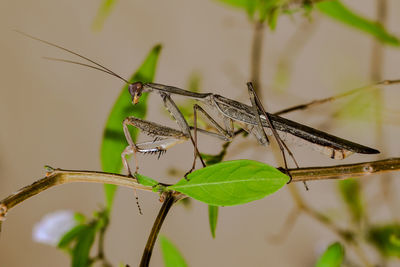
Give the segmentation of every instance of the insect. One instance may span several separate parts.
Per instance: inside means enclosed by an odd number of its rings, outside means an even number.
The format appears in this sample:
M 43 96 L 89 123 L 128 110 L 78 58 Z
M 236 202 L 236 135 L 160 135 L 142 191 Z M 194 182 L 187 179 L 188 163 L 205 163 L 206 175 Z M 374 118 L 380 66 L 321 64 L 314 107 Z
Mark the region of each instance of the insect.
M 265 111 L 253 88 L 251 82 L 247 84 L 252 106 L 212 93 L 198 93 L 189 91 L 172 86 L 154 83 L 145 83 L 139 82 L 131 83 L 109 69 L 90 59 L 68 49 L 41 39 L 22 33 L 23 35 L 58 48 L 75 55 L 95 65 L 62 59 L 47 58 L 49 59 L 81 65 L 102 71 L 120 79 L 129 84 L 129 92 L 132 97 L 132 103 L 137 105 L 143 92 L 157 92 L 161 97 L 165 107 L 178 124 L 180 130 L 175 129 L 131 116 L 126 118 L 123 122 L 123 129 L 128 145 L 121 155 L 124 167 L 132 174 L 126 156 L 131 154 L 135 156 L 136 167 L 135 173 L 139 168 L 135 153 L 158 153 L 159 157 L 171 147 L 189 140 L 193 143 L 195 156 L 192 168 L 188 173 L 195 168 L 196 158 L 198 155 L 204 167 L 205 166 L 197 147 L 197 131 L 227 141 L 231 141 L 234 134 L 234 125 L 238 126 L 254 136 L 260 145 L 265 145 L 269 143 L 267 135 L 271 135 L 275 137 L 284 156 L 284 148 L 288 151 L 294 162 L 298 166 L 291 152 L 282 140 L 291 139 L 314 148 L 333 159 L 343 159 L 354 153 L 369 154 L 378 154 L 378 150 L 340 138 L 324 132 Z M 171 97 L 173 95 L 179 95 L 196 100 L 218 115 L 224 126 L 219 123 L 201 106 L 197 104 L 193 105 L 194 115 L 194 126 L 190 126 Z M 155 137 L 153 141 L 135 144 L 128 130 L 128 125 L 136 127 L 146 134 Z M 201 113 L 214 128 L 218 132 L 213 132 L 197 127 L 197 112 Z M 190 134 L 194 129 L 194 135 Z M 287 168 L 285 156 L 285 167 Z
M 194 104 L 194 112 L 195 118 L 198 111 L 204 114 L 205 117 L 214 127 L 219 133 L 210 132 L 202 129 L 197 129 L 197 131 L 214 136 L 226 141 L 231 141 L 234 131 L 233 123 L 237 124 L 247 132 L 254 135 L 261 145 L 266 145 L 269 143 L 268 138 L 263 134 L 273 135 L 273 131 L 269 125 L 267 117 L 269 117 L 276 131 L 281 139 L 293 139 L 305 143 L 333 159 L 343 159 L 354 153 L 369 154 L 378 154 L 378 150 L 337 137 L 310 127 L 261 110 L 263 108 L 256 104 L 252 107 L 240 102 L 218 95 L 210 93 L 196 93 L 175 87 L 160 84 L 135 82 L 129 86 L 129 90 L 132 97 L 132 103 L 137 104 L 142 92 L 158 92 L 163 98 L 165 103 L 170 101 L 170 95 L 182 95 L 196 100 L 202 103 L 209 108 L 219 113 L 224 124 L 225 128 L 218 124 L 200 105 Z M 133 117 L 129 117 L 124 122 L 125 126 L 129 124 L 139 128 L 145 132 L 151 132 L 144 125 L 146 122 Z M 188 134 L 181 132 L 170 138 L 170 135 L 163 136 L 167 145 L 172 139 L 176 144 L 180 141 L 188 139 Z M 168 110 L 177 121 L 181 129 L 189 126 L 182 127 L 181 124 L 185 124 L 183 116 L 180 118 L 181 114 L 179 110 L 175 110 L 176 104 L 174 108 Z M 257 99 L 251 84 L 252 83 L 248 83 L 250 96 L 253 103 Z M 161 146 L 156 143 L 152 149 L 160 152 L 164 151 L 171 146 Z M 153 129 L 159 128 L 160 132 L 163 127 L 153 123 Z

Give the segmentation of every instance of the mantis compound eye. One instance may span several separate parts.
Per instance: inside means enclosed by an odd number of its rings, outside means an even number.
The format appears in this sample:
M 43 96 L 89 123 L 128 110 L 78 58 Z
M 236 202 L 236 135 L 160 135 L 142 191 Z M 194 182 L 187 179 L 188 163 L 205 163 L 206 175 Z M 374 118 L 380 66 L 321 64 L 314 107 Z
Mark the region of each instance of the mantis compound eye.
M 136 82 L 134 83 L 129 85 L 129 92 L 132 97 L 132 102 L 133 104 L 137 104 L 142 93 L 143 88 L 143 84 L 140 82 Z

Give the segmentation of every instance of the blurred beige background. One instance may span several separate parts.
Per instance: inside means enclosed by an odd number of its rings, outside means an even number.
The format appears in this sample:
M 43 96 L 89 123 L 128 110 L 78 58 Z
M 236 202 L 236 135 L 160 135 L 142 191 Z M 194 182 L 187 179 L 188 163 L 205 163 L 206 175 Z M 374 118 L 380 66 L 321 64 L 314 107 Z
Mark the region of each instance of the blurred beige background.
M 249 62 L 252 28 L 243 12 L 230 9 L 213 1 L 176 0 L 164 1 L 119 1 L 100 32 L 92 32 L 91 25 L 101 1 L 12 1 L 2 0 L 0 12 L 0 75 L 1 79 L 0 102 L 0 199 L 43 176 L 45 164 L 66 169 L 100 170 L 99 150 L 103 127 L 109 111 L 123 84 L 118 80 L 98 72 L 71 65 L 43 60 L 42 56 L 74 58 L 58 50 L 26 38 L 12 31 L 17 29 L 64 46 L 102 63 L 127 78 L 137 68 L 153 45 L 161 42 L 163 46 L 156 76 L 156 82 L 185 87 L 191 73 L 196 72 L 202 76 L 202 90 L 220 94 L 247 102 L 245 83 L 249 78 Z M 178 246 L 191 266 L 312 266 L 319 252 L 329 243 L 338 240 L 334 234 L 305 215 L 301 216 L 285 240 L 278 244 L 269 241 L 268 237 L 279 232 L 293 206 L 289 191 L 285 188 L 270 197 L 238 207 L 221 208 L 216 240 L 212 240 L 209 230 L 206 205 L 193 201 L 190 210 L 177 204 L 166 219 L 162 232 Z M 300 15 L 280 18 L 276 32 L 266 31 L 262 66 L 263 97 L 268 109 L 272 111 L 368 84 L 372 41 L 370 37 L 325 18 L 319 18 L 313 34 L 295 59 L 287 93 L 271 90 L 280 58 L 289 39 L 304 20 Z M 33 242 L 31 236 L 32 228 L 46 213 L 69 208 L 89 215 L 103 203 L 103 186 L 98 184 L 71 184 L 53 188 L 34 197 L 15 208 L 8 214 L 0 240 L 0 265 L 5 267 L 24 266 L 69 266 L 69 259 L 63 253 L 51 247 Z M 131 189 L 120 188 L 117 195 L 111 225 L 106 238 L 106 254 L 114 264 L 127 263 L 134 267 L 138 263 L 151 226 L 160 206 L 156 196 L 148 193 L 140 193 L 140 202 L 145 215 L 139 216 Z M 335 112 L 336 105 L 331 103 L 307 112 L 299 112 L 288 117 L 315 127 L 322 127 L 331 133 L 381 150 L 385 156 L 400 156 L 400 119 L 398 101 L 400 95 L 398 86 L 384 89 L 386 99 L 384 135 L 385 147 L 375 143 L 374 124 L 366 122 L 334 121 L 329 117 Z M 190 168 L 192 151 L 190 143 L 172 148 L 159 162 L 152 156 L 140 157 L 141 173 L 165 181 L 174 182 L 167 174 L 169 167 L 183 170 Z M 338 197 L 336 181 L 311 182 L 309 193 L 298 185 L 307 201 L 320 210 L 327 212 L 338 221 L 347 222 L 343 204 Z M 379 201 L 369 210 L 372 222 L 385 222 L 399 212 L 398 197 L 390 208 L 380 205 L 380 184 L 378 175 L 367 179 L 365 187 L 369 203 Z M 236 140 L 226 159 L 251 158 L 277 165 L 270 151 L 258 147 L 253 138 Z M 400 50 L 389 47 L 385 50 L 384 79 L 399 79 Z M 337 163 L 303 147 L 294 151 L 301 166 L 326 165 Z M 148 119 L 171 126 L 175 126 L 162 111 L 160 98 L 151 96 Z M 388 29 L 400 37 L 400 1 L 390 0 L 389 4 Z M 367 17 L 375 18 L 375 0 L 344 1 Z M 202 151 L 210 153 L 218 151 L 219 141 L 202 137 L 201 144 Z M 343 162 L 347 163 L 377 159 L 372 156 L 355 155 Z M 150 266 L 163 266 L 158 244 Z M 400 189 L 399 182 L 394 179 L 393 193 Z

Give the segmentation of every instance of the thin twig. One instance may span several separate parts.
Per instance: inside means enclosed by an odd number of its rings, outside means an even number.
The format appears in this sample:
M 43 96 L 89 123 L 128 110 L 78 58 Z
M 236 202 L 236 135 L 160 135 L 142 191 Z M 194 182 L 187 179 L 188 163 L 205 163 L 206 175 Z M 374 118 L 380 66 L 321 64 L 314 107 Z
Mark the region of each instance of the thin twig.
M 176 197 L 175 197 L 173 192 L 166 192 L 166 196 L 165 197 L 164 202 L 158 214 L 154 223 L 146 244 L 141 260 L 139 267 L 148 267 L 156 239 L 163 223 L 170 209 L 176 200 Z
M 138 183 L 129 176 L 117 174 L 93 171 L 83 171 L 55 169 L 50 169 L 45 177 L 23 188 L 0 201 L 0 221 L 4 219 L 7 212 L 13 207 L 27 199 L 44 191 L 54 186 L 74 182 L 88 182 L 118 185 L 145 191 L 153 192 L 152 186 L 145 186 Z M 400 158 L 391 158 L 383 160 L 326 167 L 319 167 L 297 168 L 288 170 L 292 177 L 292 182 L 307 181 L 334 179 L 339 179 L 368 176 L 375 173 L 380 173 L 400 170 Z M 175 195 L 175 199 L 180 199 L 186 196 L 182 194 Z
M 52 169 L 51 167 L 45 177 L 37 181 L 30 185 L 26 186 L 2 200 L 0 203 L 0 221 L 4 219 L 4 215 L 13 207 L 29 198 L 42 192 L 54 186 L 74 182 L 90 182 L 107 184 L 111 184 L 133 188 L 146 191 L 152 191 L 152 186 L 144 186 L 138 183 L 131 177 L 117 174 L 93 171 L 82 171 L 70 170 Z
M 106 230 L 108 229 L 109 223 L 109 210 L 104 210 L 101 212 L 106 213 L 106 218 L 104 224 L 101 228 L 99 232 L 98 249 L 97 255 L 96 259 L 102 262 L 102 266 L 105 267 L 112 267 L 111 263 L 109 263 L 105 255 L 104 248 L 104 243 Z M 104 221 L 104 214 L 102 214 L 103 218 Z
M 326 167 L 313 167 L 294 169 L 288 169 L 293 178 L 292 182 L 305 181 L 310 181 L 332 179 L 343 179 L 359 177 L 368 176 L 375 173 L 380 173 L 400 170 L 400 158 L 390 158 L 382 160 L 350 164 L 338 165 Z
M 378 81 L 382 79 L 383 67 L 384 62 L 382 61 L 384 60 L 383 55 L 384 52 L 382 43 L 378 40 L 374 40 L 373 48 L 372 51 L 371 64 L 370 75 L 373 82 L 374 82 Z M 377 19 L 377 23 L 384 27 L 386 23 L 387 17 L 387 0 L 376 0 L 377 8 L 376 7 Z
M 378 40 L 374 40 L 372 51 L 371 60 L 370 73 L 370 77 L 373 82 L 382 79 L 384 68 L 384 47 L 382 43 Z M 383 137 L 382 117 L 382 113 L 380 107 L 384 106 L 384 97 L 382 92 L 376 91 L 374 94 L 374 99 L 376 108 L 375 123 L 375 136 L 376 142 L 380 147 L 384 148 L 387 146 Z M 393 198 L 392 185 L 393 177 L 390 175 L 383 175 L 380 181 L 381 187 L 381 195 L 391 211 L 393 217 L 396 217 L 396 212 L 393 212 L 393 206 L 392 208 Z M 377 22 L 384 27 L 385 27 L 387 20 L 387 15 L 388 5 L 387 0 L 376 0 L 376 8 Z
M 253 84 L 256 92 L 256 94 L 260 96 L 260 98 L 262 97 L 261 93 L 262 89 L 261 88 L 260 77 L 261 65 L 262 51 L 264 35 L 263 31 L 264 29 L 264 23 L 260 21 L 255 21 L 254 24 L 254 28 L 252 44 L 250 69 L 251 68 L 250 80 Z
M 284 224 L 280 226 L 280 230 L 277 233 L 267 237 L 267 239 L 275 244 L 283 242 L 287 237 L 290 233 L 297 221 L 302 210 L 296 207 L 294 207 L 290 212 L 286 219 L 285 218 Z M 294 185 L 289 185 L 292 186 Z
M 277 64 L 275 77 L 277 77 L 274 86 L 283 91 L 282 84 L 276 82 L 280 82 L 278 77 L 283 74 L 285 77 L 289 78 L 290 74 L 292 73 L 293 63 L 296 59 L 298 55 L 305 46 L 314 32 L 316 27 L 320 24 L 314 16 L 312 23 L 310 20 L 306 19 L 302 22 L 295 32 L 285 44 L 284 48 L 283 48 Z
M 291 194 L 298 209 L 298 210 L 303 212 L 312 218 L 324 225 L 329 229 L 340 237 L 344 241 L 348 244 L 351 245 L 355 252 L 362 262 L 363 262 L 364 266 L 373 266 L 369 261 L 363 250 L 359 246 L 354 239 L 354 233 L 339 227 L 331 221 L 328 217 L 307 205 L 302 198 L 295 185 L 289 185 L 289 189 Z
M 400 80 L 384 80 L 380 82 L 378 82 L 373 84 L 358 88 L 336 95 L 329 97 L 311 101 L 307 103 L 299 105 L 284 109 L 274 113 L 276 115 L 280 115 L 299 110 L 302 110 L 313 106 L 318 105 L 340 99 L 341 98 L 360 92 L 360 91 L 371 90 L 377 89 L 378 86 L 385 86 L 397 84 L 400 84 Z

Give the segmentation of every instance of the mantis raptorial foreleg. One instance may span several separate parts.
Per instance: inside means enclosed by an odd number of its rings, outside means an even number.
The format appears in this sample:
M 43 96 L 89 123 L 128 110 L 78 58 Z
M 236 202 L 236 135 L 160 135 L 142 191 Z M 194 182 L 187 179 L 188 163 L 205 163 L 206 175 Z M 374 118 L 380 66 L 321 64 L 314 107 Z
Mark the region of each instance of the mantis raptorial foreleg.
M 123 128 L 124 132 L 128 145 L 122 153 L 121 156 L 124 167 L 127 169 L 129 175 L 133 176 L 128 163 L 126 156 L 133 154 L 135 158 L 135 165 L 136 163 L 135 173 L 137 173 L 139 168 L 137 159 L 136 154 L 141 153 L 145 154 L 148 153 L 153 154 L 158 153 L 158 157 L 160 157 L 162 153 L 166 153 L 167 149 L 179 143 L 185 142 L 189 139 L 189 135 L 185 134 L 184 132 L 180 131 L 164 126 L 158 124 L 153 122 L 147 121 L 132 116 L 126 118 L 123 122 Z M 128 125 L 134 126 L 142 131 L 148 135 L 155 137 L 154 141 L 135 144 L 129 132 Z

